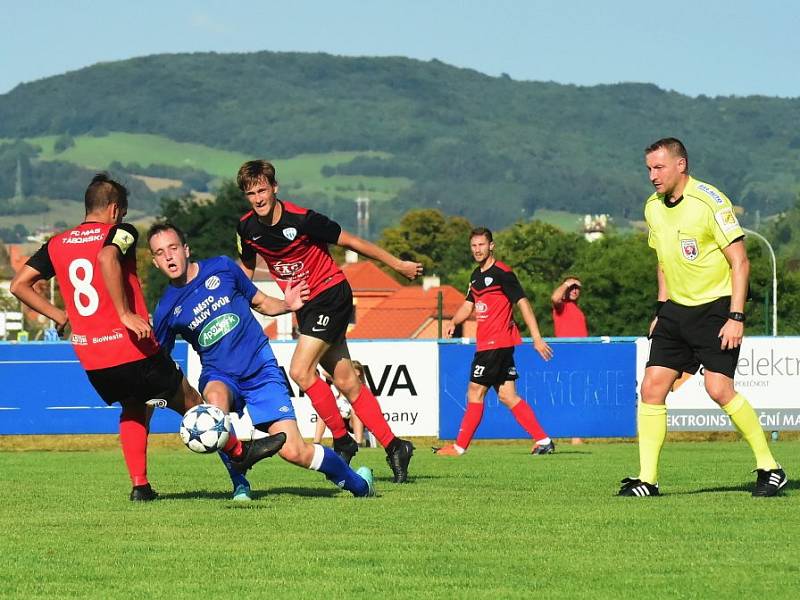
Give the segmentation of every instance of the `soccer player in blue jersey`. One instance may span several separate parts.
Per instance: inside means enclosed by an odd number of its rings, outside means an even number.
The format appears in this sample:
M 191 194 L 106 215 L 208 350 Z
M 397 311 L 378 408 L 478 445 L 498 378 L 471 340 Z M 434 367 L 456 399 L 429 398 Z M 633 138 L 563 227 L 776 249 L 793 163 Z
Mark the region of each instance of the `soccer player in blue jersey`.
M 322 472 L 328 480 L 359 497 L 374 495 L 371 469 L 362 466 L 356 473 L 333 450 L 318 444 L 308 444 L 300 435 L 286 381 L 277 363 L 267 338 L 251 311 L 251 307 L 263 314 L 273 316 L 301 308 L 308 291 L 305 282 L 285 290 L 285 301 L 261 293 L 232 259 L 222 256 L 196 262 L 190 261 L 190 251 L 182 231 L 170 223 L 157 223 L 148 230 L 148 241 L 154 263 L 171 281 L 157 306 L 154 315 L 154 328 L 157 339 L 170 350 L 178 333 L 191 344 L 200 357 L 202 369 L 198 387 L 205 401 L 227 411 L 242 412 L 246 405 L 255 428 L 271 435 L 286 435 L 286 441 L 278 452 L 289 463 Z M 234 435 L 225 450 L 232 458 L 233 469 L 243 474 L 252 465 L 236 459 L 236 440 Z

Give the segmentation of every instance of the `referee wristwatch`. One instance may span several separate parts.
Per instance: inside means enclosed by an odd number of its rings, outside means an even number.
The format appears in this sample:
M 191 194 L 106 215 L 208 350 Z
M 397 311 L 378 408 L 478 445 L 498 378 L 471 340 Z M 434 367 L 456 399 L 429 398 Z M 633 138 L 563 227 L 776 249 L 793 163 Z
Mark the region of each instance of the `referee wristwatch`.
M 741 312 L 738 312 L 732 311 L 728 313 L 728 318 L 735 321 L 743 323 L 745 322 L 745 314 Z

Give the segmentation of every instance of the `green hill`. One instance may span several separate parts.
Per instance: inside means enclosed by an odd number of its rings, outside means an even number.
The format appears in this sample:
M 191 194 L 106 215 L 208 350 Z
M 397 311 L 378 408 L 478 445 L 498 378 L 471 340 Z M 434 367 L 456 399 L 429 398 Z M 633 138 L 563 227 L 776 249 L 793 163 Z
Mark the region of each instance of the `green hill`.
M 215 175 L 232 177 L 242 157 L 264 157 L 286 162 L 278 177 L 291 180 L 292 159 L 309 163 L 297 172 L 299 187 L 283 184 L 286 195 L 352 198 L 360 186 L 373 182 L 375 195 L 394 200 L 373 213 L 374 220 L 385 224 L 410 207 L 434 207 L 496 228 L 546 209 L 637 218 L 650 187 L 642 164 L 642 149 L 656 138 L 673 134 L 687 142 L 694 174 L 718 185 L 747 210 L 744 221 L 758 209 L 763 217 L 791 207 L 800 186 L 797 164 L 800 159 L 800 100 L 757 97 L 692 98 L 640 83 L 583 87 L 495 78 L 435 61 L 425 62 L 401 58 L 348 58 L 317 54 L 259 52 L 250 54 L 204 54 L 160 55 L 102 64 L 20 86 L 0 97 L 0 138 L 29 139 L 70 134 L 77 143 L 56 157 L 86 164 L 105 142 L 144 161 L 141 154 L 200 167 Z

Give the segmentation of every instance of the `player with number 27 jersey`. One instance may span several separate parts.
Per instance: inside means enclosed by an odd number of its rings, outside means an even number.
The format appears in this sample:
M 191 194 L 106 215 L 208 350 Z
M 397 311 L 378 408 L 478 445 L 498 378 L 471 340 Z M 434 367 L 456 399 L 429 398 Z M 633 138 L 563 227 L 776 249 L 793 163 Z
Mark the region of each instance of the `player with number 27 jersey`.
M 154 355 L 160 347 L 152 335 L 139 340 L 122 324 L 104 282 L 97 260 L 100 248 L 113 244 L 120 250 L 122 273 L 128 304 L 136 314 L 147 320 L 148 313 L 136 271 L 136 245 L 138 234 L 133 224 L 123 223 L 115 225 L 95 222 L 86 222 L 53 236 L 29 259 L 28 264 L 48 279 L 55 275 L 59 283 L 72 331 L 71 341 L 78 358 L 86 371 L 117 366 Z

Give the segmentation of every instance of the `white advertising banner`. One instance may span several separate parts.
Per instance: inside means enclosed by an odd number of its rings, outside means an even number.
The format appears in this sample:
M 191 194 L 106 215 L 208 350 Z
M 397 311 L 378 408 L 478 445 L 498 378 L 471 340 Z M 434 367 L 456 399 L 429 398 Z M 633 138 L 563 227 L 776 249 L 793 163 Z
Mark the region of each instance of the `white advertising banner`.
M 368 383 L 375 394 L 386 418 L 394 433 L 399 436 L 438 436 L 438 416 L 439 412 L 438 345 L 435 341 L 348 341 L 351 357 L 364 365 Z M 298 390 L 296 384 L 287 377 L 301 434 L 306 438 L 312 438 L 318 418 L 308 398 Z M 281 367 L 288 377 L 288 369 L 295 346 L 295 342 L 272 342 L 271 346 Z M 189 347 L 187 378 L 192 385 L 197 385 L 201 368 L 198 355 Z M 247 422 L 235 426 L 246 440 L 249 436 Z
M 741 350 L 735 377 L 735 386 L 749 401 L 759 415 L 762 426 L 768 431 L 800 430 L 800 394 L 797 389 L 800 384 L 800 337 L 745 337 Z M 675 431 L 732 430 L 733 426 L 727 416 L 709 397 L 704 388 L 702 366 L 697 374 L 679 380 L 674 391 L 669 394 L 667 400 L 669 429 Z M 637 381 L 641 384 L 649 351 L 649 340 L 640 337 L 637 341 Z

